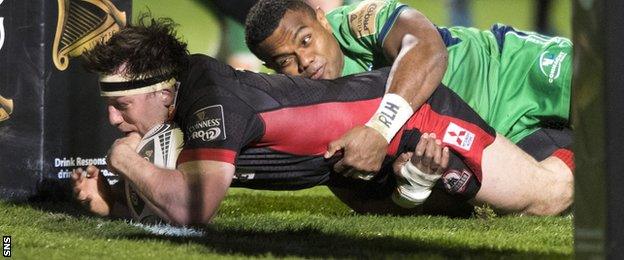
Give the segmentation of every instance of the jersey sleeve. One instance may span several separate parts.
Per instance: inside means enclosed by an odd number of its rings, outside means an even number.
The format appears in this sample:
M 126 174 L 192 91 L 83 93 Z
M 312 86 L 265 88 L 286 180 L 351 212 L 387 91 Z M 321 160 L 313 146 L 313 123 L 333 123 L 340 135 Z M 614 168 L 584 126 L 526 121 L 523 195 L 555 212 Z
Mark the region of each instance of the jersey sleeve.
M 359 3 L 340 8 L 328 14 L 330 24 L 340 23 L 341 25 L 334 28 L 336 38 L 341 38 L 338 40 L 347 43 L 341 46 L 355 46 L 381 53 L 384 40 L 397 19 L 400 13 L 407 8 L 407 6 L 395 0 L 366 0 Z
M 230 95 L 215 95 L 211 93 L 211 95 L 204 95 L 192 104 L 182 118 L 181 128 L 184 134 L 185 143 L 182 151 L 177 161 L 178 165 L 189 161 L 212 160 L 235 164 L 236 158 L 241 149 L 260 133 L 261 128 L 257 127 L 257 116 L 249 106 L 237 97 Z M 219 91 L 212 91 L 218 93 L 225 93 L 224 89 Z

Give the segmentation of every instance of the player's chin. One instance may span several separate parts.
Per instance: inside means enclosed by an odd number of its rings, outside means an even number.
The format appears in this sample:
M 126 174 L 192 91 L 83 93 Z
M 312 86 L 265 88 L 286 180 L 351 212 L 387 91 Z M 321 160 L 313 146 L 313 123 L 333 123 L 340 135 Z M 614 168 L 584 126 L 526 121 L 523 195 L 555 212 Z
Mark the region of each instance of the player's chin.
M 314 79 L 325 79 L 325 65 L 321 65 L 312 73 L 311 78 Z
M 124 137 L 127 137 L 133 134 L 139 134 L 137 135 L 142 136 L 144 135 L 136 131 L 125 131 L 122 133 Z
M 341 76 L 336 72 L 339 70 L 334 70 L 329 68 L 329 66 L 326 66 L 323 74 L 321 77 L 321 79 L 332 80 L 330 79 L 335 79 Z

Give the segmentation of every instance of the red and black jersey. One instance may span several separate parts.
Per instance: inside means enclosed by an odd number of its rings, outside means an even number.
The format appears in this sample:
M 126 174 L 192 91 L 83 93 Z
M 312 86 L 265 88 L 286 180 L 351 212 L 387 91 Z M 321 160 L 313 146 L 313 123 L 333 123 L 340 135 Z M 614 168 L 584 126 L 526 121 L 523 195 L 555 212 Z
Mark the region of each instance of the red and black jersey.
M 269 75 L 236 70 L 212 58 L 201 55 L 191 55 L 189 67 L 178 79 L 181 83 L 178 94 L 175 120 L 181 127 L 185 135 L 185 144 L 177 163 L 199 160 L 214 160 L 235 164 L 237 173 L 232 186 L 267 189 L 299 189 L 327 183 L 330 179 L 331 165 L 337 160 L 326 160 L 322 157 L 329 142 L 337 139 L 353 127 L 365 124 L 375 112 L 381 101 L 390 69 L 388 68 L 332 80 L 311 80 L 306 78 L 281 75 Z M 482 150 L 494 140 L 495 132 L 455 94 L 441 85 L 432 96 L 412 117 L 392 141 L 388 151 L 388 163 L 400 152 L 413 150 L 423 132 L 436 133 L 472 170 L 476 176 L 480 178 Z

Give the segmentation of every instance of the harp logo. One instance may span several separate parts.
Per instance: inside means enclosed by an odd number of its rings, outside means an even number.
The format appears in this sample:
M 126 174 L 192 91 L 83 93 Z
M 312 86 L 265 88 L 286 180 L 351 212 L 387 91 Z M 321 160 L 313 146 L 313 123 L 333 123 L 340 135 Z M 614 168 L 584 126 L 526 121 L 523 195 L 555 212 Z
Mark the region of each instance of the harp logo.
M 1 51 L 5 41 L 5 33 L 4 22 L 3 24 L 4 17 L 0 17 L 0 49 Z M 0 4 L 1 6 L 4 0 L 0 0 Z
M 4 44 L 5 40 L 5 31 L 3 21 L 4 17 L 0 17 L 0 49 L 1 51 Z M 1 0 L 0 3 L 1 5 Z
M 0 97 L 0 122 L 7 120 L 8 120 L 13 111 L 13 100 L 11 99 L 4 98 L 1 94 Z
M 107 40 L 115 32 L 126 25 L 126 14 L 117 9 L 109 0 L 58 0 L 58 11 L 59 9 L 57 24 L 52 53 L 52 59 L 57 69 L 62 71 L 68 68 L 70 57 L 78 57 L 85 51 L 91 48 L 101 40 Z
M 13 110 L 13 101 L 14 100 L 5 98 L 1 95 L 0 96 L 0 122 L 7 120 L 8 120 Z M 5 40 L 5 38 L 4 17 L 0 17 L 0 51 L 2 50 Z M 4 0 L 0 0 L 0 4 L 1 6 Z M 9 239 L 10 241 L 10 236 Z

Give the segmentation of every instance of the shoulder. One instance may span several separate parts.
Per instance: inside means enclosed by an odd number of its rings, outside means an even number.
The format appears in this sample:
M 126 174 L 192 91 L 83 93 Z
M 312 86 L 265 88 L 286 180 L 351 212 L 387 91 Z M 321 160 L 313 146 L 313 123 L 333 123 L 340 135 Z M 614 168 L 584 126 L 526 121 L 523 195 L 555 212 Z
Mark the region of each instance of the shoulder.
M 394 23 L 399 15 L 407 6 L 396 0 L 367 0 L 358 3 L 341 7 L 329 12 L 326 16 L 332 28 L 334 35 L 341 45 L 349 49 L 357 49 L 361 48 L 370 49 L 377 49 L 387 33 Z
M 406 6 L 395 0 L 367 0 L 354 5 L 350 9 L 347 16 L 350 29 L 357 37 L 364 37 L 375 34 L 382 29 L 384 23 L 389 20 L 394 19 L 393 17 L 395 12 L 404 6 Z

